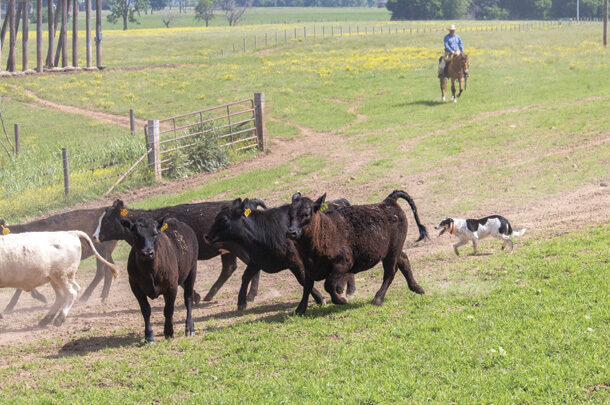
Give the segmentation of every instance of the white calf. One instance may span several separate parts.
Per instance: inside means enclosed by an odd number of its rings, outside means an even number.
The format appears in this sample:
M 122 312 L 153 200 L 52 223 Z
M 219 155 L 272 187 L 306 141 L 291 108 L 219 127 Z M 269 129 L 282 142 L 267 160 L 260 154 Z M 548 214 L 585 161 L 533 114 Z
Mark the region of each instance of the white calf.
M 114 265 L 106 261 L 96 250 L 91 240 L 86 233 L 79 231 L 65 231 L 61 232 L 30 232 L 0 236 L 0 288 L 6 287 L 22 289 L 28 291 L 49 282 L 55 291 L 56 297 L 55 302 L 47 314 L 39 323 L 42 327 L 53 320 L 61 308 L 62 310 L 55 320 L 54 325 L 61 325 L 64 321 L 78 294 L 80 287 L 75 281 L 75 277 L 81 257 L 81 243 L 79 238 L 86 240 L 98 259 L 110 268 L 115 278 L 118 276 L 118 270 Z

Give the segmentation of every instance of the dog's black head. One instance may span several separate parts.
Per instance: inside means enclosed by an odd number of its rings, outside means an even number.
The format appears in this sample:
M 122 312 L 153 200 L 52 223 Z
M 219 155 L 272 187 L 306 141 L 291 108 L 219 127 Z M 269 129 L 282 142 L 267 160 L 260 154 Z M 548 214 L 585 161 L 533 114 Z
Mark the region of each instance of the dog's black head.
M 454 222 L 453 218 L 446 218 L 440 222 L 436 227 L 435 225 L 435 229 L 441 229 L 441 231 L 438 236 L 440 236 L 452 228 Z

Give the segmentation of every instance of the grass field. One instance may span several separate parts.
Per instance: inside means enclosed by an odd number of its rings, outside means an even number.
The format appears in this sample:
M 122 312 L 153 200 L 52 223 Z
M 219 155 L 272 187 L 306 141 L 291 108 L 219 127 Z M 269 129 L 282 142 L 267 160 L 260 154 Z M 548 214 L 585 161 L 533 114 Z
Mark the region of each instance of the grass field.
M 142 347 L 142 320 L 124 276 L 114 286 L 108 303 L 75 307 L 63 328 L 30 328 L 46 309 L 34 306 L 0 320 L 0 402 L 94 402 L 327 403 L 425 403 L 608 403 L 610 399 L 608 294 L 610 223 L 607 208 L 610 159 L 610 84 L 606 79 L 610 56 L 600 45 L 601 24 L 535 26 L 531 31 L 496 31 L 499 22 L 458 22 L 471 62 L 469 86 L 457 103 L 441 103 L 436 72 L 442 33 L 428 30 L 443 28 L 448 22 L 391 23 L 369 15 L 331 24 L 345 35 L 320 38 L 321 23 L 296 21 L 286 9 L 236 29 L 187 27 L 108 32 L 104 38 L 105 72 L 0 79 L 0 108 L 7 123 L 21 122 L 24 156 L 16 160 L 5 159 L 0 174 L 0 216 L 14 222 L 98 196 L 108 188 L 117 174 L 87 170 L 87 164 L 131 158 L 144 150 L 142 135 L 132 139 L 124 127 L 95 119 L 95 111 L 125 116 L 134 107 L 138 119 L 161 118 L 252 96 L 256 91 L 265 91 L 269 151 L 246 159 L 225 170 L 117 195 L 132 207 L 149 208 L 202 200 L 259 197 L 273 205 L 288 202 L 293 192 L 347 198 L 354 203 L 376 202 L 398 187 L 412 194 L 428 228 L 445 216 L 478 217 L 499 212 L 529 230 L 510 256 L 500 250 L 497 242 L 484 242 L 482 256 L 455 258 L 447 239 L 437 238 L 406 250 L 426 296 L 414 296 L 397 277 L 382 308 L 368 304 L 381 279 L 381 268 L 357 275 L 359 297 L 347 306 L 311 307 L 304 318 L 290 316 L 301 294 L 289 275 L 263 276 L 262 294 L 243 315 L 233 311 L 238 273 L 214 305 L 195 308 L 197 337 L 181 338 L 182 321 L 176 320 L 177 339 L 168 342 L 159 337 L 154 347 Z M 63 199 L 59 150 L 63 145 L 73 150 L 75 183 L 83 187 L 69 200 Z M 201 262 L 198 289 L 205 292 L 213 281 L 218 262 Z M 79 115 L 43 105 L 32 97 L 81 108 Z M 124 268 L 129 248 L 121 244 L 113 257 Z M 154 301 L 155 332 L 160 333 L 160 300 Z M 78 277 L 90 278 L 94 263 L 88 258 Z M 123 189 L 149 183 L 150 177 L 133 178 Z M 232 52 L 232 44 L 240 45 L 247 38 L 248 52 Z M 275 31 L 293 35 L 275 45 Z M 287 24 L 270 25 L 285 10 Z M 317 10 L 311 10 L 306 21 L 318 21 Z M 355 35 L 355 27 L 367 27 L 367 35 Z M 1 291 L 2 306 L 10 293 Z M 324 13 L 330 21 L 340 16 Z M 89 205 L 110 203 L 108 198 Z M 252 49 L 255 34 L 259 50 Z
M 141 348 L 136 343 L 140 327 L 128 326 L 115 336 L 100 335 L 94 330 L 80 337 L 80 345 L 99 340 L 110 346 L 97 351 L 54 356 L 56 348 L 71 343 L 56 341 L 0 351 L 10 365 L 0 369 L 3 382 L 0 393 L 3 402 L 100 402 L 167 402 L 174 401 L 228 403 L 332 403 L 343 401 L 350 403 L 427 402 L 545 403 L 608 402 L 609 350 L 608 276 L 610 225 L 605 225 L 541 242 L 530 242 L 511 257 L 494 254 L 451 265 L 450 288 L 438 289 L 439 280 L 427 279 L 428 296 L 418 296 L 394 285 L 382 307 L 375 307 L 359 299 L 344 307 L 331 306 L 310 309 L 304 318 L 291 316 L 284 310 L 252 321 L 246 314 L 234 326 L 216 327 L 213 319 L 206 322 L 199 336 L 158 342 L 152 347 Z M 35 352 L 50 354 L 41 358 Z

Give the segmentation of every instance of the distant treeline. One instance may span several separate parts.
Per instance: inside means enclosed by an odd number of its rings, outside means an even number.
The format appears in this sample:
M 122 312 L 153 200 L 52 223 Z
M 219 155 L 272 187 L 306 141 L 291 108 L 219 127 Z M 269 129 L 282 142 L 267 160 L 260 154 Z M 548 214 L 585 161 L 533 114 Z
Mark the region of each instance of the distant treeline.
M 465 17 L 479 19 L 535 19 L 539 20 L 569 17 L 576 17 L 576 0 L 388 0 L 386 6 L 392 13 L 392 20 L 454 19 Z M 580 0 L 580 18 L 602 18 L 604 0 Z
M 253 0 L 252 6 L 257 7 L 372 7 L 377 6 L 377 0 Z

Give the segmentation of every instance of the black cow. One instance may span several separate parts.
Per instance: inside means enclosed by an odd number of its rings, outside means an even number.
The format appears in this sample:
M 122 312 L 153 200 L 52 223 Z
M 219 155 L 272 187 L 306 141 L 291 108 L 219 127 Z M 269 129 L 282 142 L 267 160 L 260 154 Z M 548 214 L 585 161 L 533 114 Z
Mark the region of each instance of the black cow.
M 353 274 L 373 268 L 379 261 L 383 261 L 384 273 L 383 282 L 372 303 L 376 305 L 382 305 L 387 290 L 394 277 L 397 267 L 401 270 L 411 290 L 421 295 L 425 292 L 414 280 L 408 257 L 402 251 L 407 232 L 407 217 L 398 204 L 396 199 L 403 198 L 408 202 L 413 212 L 420 234 L 418 241 L 427 237 L 427 230 L 420 222 L 414 202 L 406 192 L 396 190 L 380 203 L 367 205 L 354 205 L 346 207 L 340 207 L 325 214 L 321 212 L 325 206 L 325 194 L 314 202 L 298 193 L 294 194 L 290 208 L 290 226 L 286 236 L 295 241 L 301 255 L 305 260 L 305 282 L 302 300 L 296 310 L 297 315 L 306 312 L 309 295 L 315 281 L 326 279 L 325 286 L 335 304 L 345 304 L 346 300 L 336 293 L 336 283 L 349 273 Z
M 194 325 L 191 313 L 197 268 L 198 246 L 197 238 L 194 231 L 187 225 L 175 219 L 165 217 L 159 220 L 155 220 L 151 218 L 141 218 L 134 222 L 127 218 L 121 219 L 121 224 L 130 233 L 126 240 L 132 247 L 129 255 L 127 267 L 131 289 L 139 303 L 145 324 L 145 340 L 153 344 L 154 336 L 150 321 L 151 310 L 147 297 L 154 299 L 160 295 L 164 296 L 165 303 L 164 312 L 165 319 L 164 330 L 164 338 L 172 338 L 174 334 L 173 327 L 174 305 L 179 285 L 184 288 L 184 297 L 187 314 L 185 336 L 194 336 Z
M 285 237 L 289 224 L 289 204 L 265 210 L 254 211 L 249 208 L 251 199 L 235 199 L 230 207 L 226 207 L 221 210 L 209 231 L 204 237 L 209 243 L 228 242 L 236 243 L 246 250 L 250 260 L 242 278 L 242 282 L 238 298 L 238 311 L 246 308 L 246 292 L 251 278 L 261 270 L 270 273 L 276 273 L 283 270 L 288 269 L 294 274 L 298 282 L 303 286 L 304 278 L 304 265 L 293 241 Z M 347 279 L 348 285 L 347 291 L 348 297 L 356 292 L 353 276 Z M 324 297 L 313 287 L 311 293 L 317 304 L 324 304 Z M 337 200 L 335 204 L 349 205 L 348 200 Z M 344 289 L 339 287 L 340 292 Z M 328 203 L 334 207 L 333 203 Z
M 196 233 L 199 246 L 198 260 L 208 260 L 221 254 L 222 268 L 221 273 L 203 301 L 210 301 L 237 268 L 236 256 L 246 264 L 250 261 L 245 250 L 235 243 L 221 243 L 210 245 L 204 241 L 203 236 L 209 229 L 223 206 L 231 205 L 231 201 L 211 202 L 206 202 L 191 204 L 184 204 L 150 210 L 128 209 L 121 200 L 117 200 L 98 217 L 98 225 L 93 237 L 98 241 L 117 240 L 124 240 L 130 234 L 121 224 L 120 219 L 127 218 L 133 222 L 142 217 L 158 218 L 168 215 L 189 225 Z M 248 300 L 252 301 L 257 294 L 260 273 L 257 273 L 253 279 L 248 296 Z M 265 208 L 263 201 L 252 199 L 250 209 L 256 210 L 258 206 Z M 195 292 L 195 303 L 199 302 L 199 295 Z

